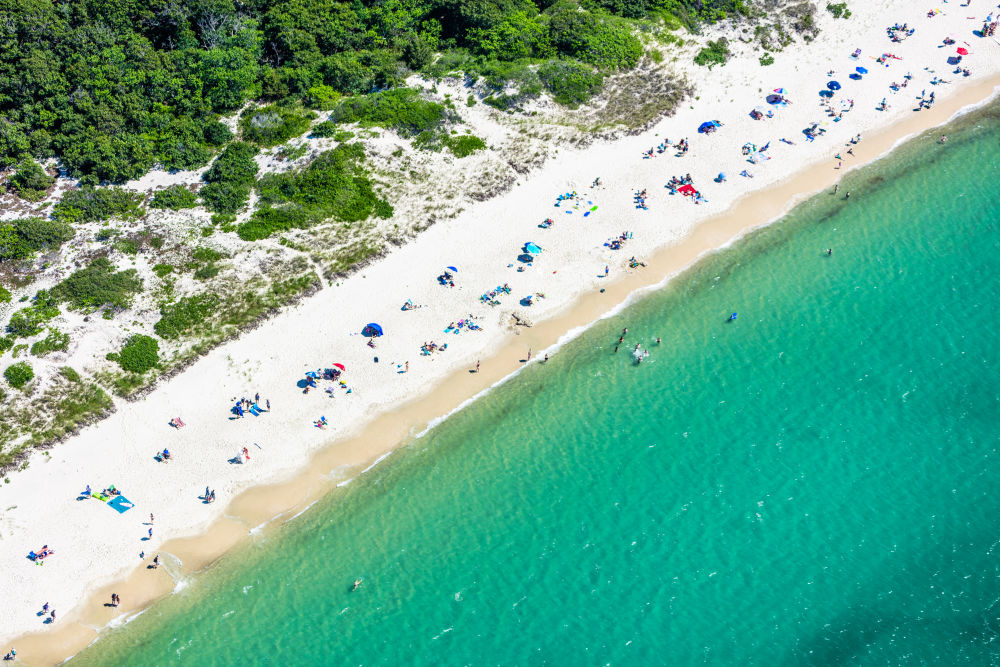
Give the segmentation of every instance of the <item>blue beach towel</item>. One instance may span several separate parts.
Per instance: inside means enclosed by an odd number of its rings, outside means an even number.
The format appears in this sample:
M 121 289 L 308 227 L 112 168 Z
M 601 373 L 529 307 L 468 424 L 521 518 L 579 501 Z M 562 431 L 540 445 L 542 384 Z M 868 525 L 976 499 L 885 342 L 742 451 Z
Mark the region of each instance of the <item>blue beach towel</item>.
M 135 506 L 126 498 L 123 496 L 119 495 L 114 497 L 114 498 L 106 504 L 120 513 L 124 513 Z

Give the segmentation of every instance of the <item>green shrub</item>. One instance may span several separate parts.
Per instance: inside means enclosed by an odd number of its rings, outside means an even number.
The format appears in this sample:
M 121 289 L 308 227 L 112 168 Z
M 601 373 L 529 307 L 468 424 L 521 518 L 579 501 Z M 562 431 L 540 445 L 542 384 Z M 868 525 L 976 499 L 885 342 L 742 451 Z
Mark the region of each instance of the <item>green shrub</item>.
M 248 202 L 251 190 L 251 186 L 243 184 L 224 182 L 212 182 L 202 187 L 199 193 L 206 208 L 215 212 L 227 214 L 235 214 L 241 211 Z
M 14 338 L 7 336 L 0 336 L 0 355 L 11 349 L 14 345 Z
M 48 189 L 54 183 L 55 179 L 48 175 L 40 165 L 33 160 L 28 159 L 19 164 L 15 173 L 9 177 L 8 182 L 21 198 L 31 201 L 39 201 L 45 198 Z
M 771 53 L 766 53 L 759 58 L 759 62 L 761 66 L 768 66 L 772 65 L 775 61 L 774 57 Z
M 163 248 L 164 242 L 164 238 L 157 236 L 155 236 L 150 239 L 150 244 L 153 248 L 159 250 Z
M 58 249 L 65 242 L 73 238 L 75 232 L 68 223 L 40 218 L 15 219 L 8 222 L 0 222 L 0 261 L 11 259 L 17 260 L 30 259 L 39 251 L 48 251 Z
M 0 303 L 6 303 L 12 301 L 12 296 L 11 292 L 1 285 L 0 286 Z
M 839 3 L 828 3 L 825 8 L 836 18 L 842 18 L 847 19 L 851 16 L 851 12 L 847 7 L 847 2 L 843 2 Z
M 724 65 L 730 53 L 728 47 L 728 42 L 725 37 L 721 37 L 715 41 L 709 41 L 707 45 L 701 49 L 694 59 L 695 63 L 702 66 L 708 66 L 710 70 L 715 64 Z
M 183 185 L 177 184 L 168 187 L 155 192 L 150 203 L 151 208 L 161 209 L 178 210 L 197 207 L 197 195 Z
M 228 256 L 224 253 L 209 247 L 202 246 L 195 249 L 192 254 L 192 258 L 198 261 L 205 262 L 210 262 L 225 258 Z
M 161 318 L 154 326 L 156 334 L 166 340 L 176 339 L 191 332 L 216 312 L 220 304 L 219 298 L 214 294 L 207 294 L 198 294 L 182 298 L 175 303 L 162 306 L 160 310 Z
M 331 121 L 327 120 L 314 125 L 310 133 L 310 136 L 318 138 L 334 137 L 337 132 L 337 125 Z
M 310 121 L 317 116 L 314 112 L 297 109 L 292 109 L 275 105 L 271 105 L 263 108 L 248 109 L 241 114 L 240 122 L 241 136 L 244 140 L 265 147 L 275 146 L 304 133 L 309 127 Z
M 134 373 L 143 374 L 154 367 L 159 363 L 159 344 L 153 337 L 137 334 L 130 337 L 119 353 L 118 362 L 123 369 Z
M 631 24 L 617 17 L 583 10 L 574 2 L 562 0 L 548 7 L 545 12 L 549 17 L 549 24 L 552 43 L 561 54 L 567 55 L 605 70 L 617 70 L 633 68 L 643 55 L 642 44 L 633 33 Z
M 226 182 L 246 184 L 252 184 L 259 169 L 254 158 L 260 150 L 251 144 L 244 142 L 233 142 L 223 151 L 203 176 L 203 180 L 209 183 L 216 182 Z
M 32 367 L 26 362 L 21 361 L 8 366 L 4 372 L 4 377 L 11 386 L 17 389 L 21 389 L 34 378 L 34 373 Z
M 486 148 L 485 142 L 480 138 L 473 135 L 463 135 L 455 137 L 449 137 L 447 141 L 447 146 L 454 155 L 459 158 L 465 157 L 475 152 Z
M 75 383 L 81 383 L 81 376 L 76 370 L 68 366 L 64 366 L 59 369 L 60 376 L 61 375 L 70 382 Z
M 604 78 L 602 74 L 593 68 L 577 62 L 562 60 L 552 60 L 539 67 L 538 74 L 545 88 L 557 103 L 574 108 L 587 101 L 600 90 Z
M 97 222 L 112 218 L 133 219 L 143 215 L 141 204 L 143 198 L 140 194 L 119 188 L 96 188 L 88 186 L 66 192 L 55 206 L 52 215 L 56 220 L 68 223 L 76 223 Z
M 34 298 L 32 305 L 17 311 L 13 314 L 7 326 L 7 331 L 16 337 L 26 338 L 34 336 L 41 332 L 43 324 L 59 315 L 60 311 L 56 304 L 58 303 L 52 296 L 49 291 L 40 290 Z
M 360 144 L 343 144 L 334 149 L 323 153 L 300 171 L 266 175 L 259 183 L 260 205 L 248 221 L 239 225 L 237 229 L 240 238 L 250 241 L 266 238 L 272 234 L 294 228 L 305 228 L 330 218 L 347 222 L 365 220 L 375 212 L 379 200 L 363 167 L 364 153 Z M 377 210 L 386 212 L 387 204 Z
M 43 356 L 54 351 L 68 351 L 68 347 L 70 340 L 70 336 L 55 329 L 49 329 L 48 335 L 43 339 L 34 343 L 30 349 L 31 354 L 38 356 Z
M 199 280 L 207 280 L 216 276 L 221 270 L 214 264 L 210 263 L 200 267 L 193 274 L 194 279 Z
M 153 266 L 152 269 L 155 274 L 159 277 L 162 278 L 171 273 L 175 270 L 174 266 L 170 264 L 161 263 Z
M 136 270 L 132 269 L 116 272 L 112 263 L 105 257 L 99 257 L 91 262 L 88 266 L 75 272 L 52 288 L 51 293 L 56 302 L 69 302 L 72 308 L 87 309 L 109 306 L 123 309 L 129 307 L 134 295 L 142 290 L 142 280 L 138 278 Z
M 423 131 L 436 128 L 446 119 L 445 106 L 423 99 L 416 90 L 405 88 L 398 88 L 368 95 L 351 97 L 341 101 L 331 114 L 331 120 L 336 123 L 357 123 L 363 127 L 375 126 L 393 130 L 405 137 L 412 137 Z
M 329 86 L 320 84 L 309 88 L 306 94 L 306 103 L 311 107 L 317 109 L 329 110 L 333 108 L 342 95 Z
M 123 253 L 129 255 L 136 255 L 139 250 L 139 245 L 134 239 L 121 239 L 114 244 L 114 248 Z
M 259 150 L 249 143 L 235 142 L 228 146 L 205 173 L 203 179 L 208 183 L 198 191 L 206 207 L 215 212 L 226 214 L 237 214 L 246 204 L 258 170 L 257 164 L 253 158 Z

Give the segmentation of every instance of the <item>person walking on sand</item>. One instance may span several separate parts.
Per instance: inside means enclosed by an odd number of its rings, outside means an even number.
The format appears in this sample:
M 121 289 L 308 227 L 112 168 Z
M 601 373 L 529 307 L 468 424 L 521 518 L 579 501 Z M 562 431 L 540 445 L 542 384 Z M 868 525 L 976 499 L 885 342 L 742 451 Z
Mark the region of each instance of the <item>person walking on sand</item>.
M 154 516 L 151 512 L 150 517 L 150 524 L 153 524 L 154 522 Z
M 409 362 L 407 361 L 406 360 L 404 368 L 404 372 L 408 372 L 409 368 Z
M 148 538 L 151 539 L 153 533 L 153 529 L 150 527 L 148 530 Z
M 271 407 L 269 399 L 266 399 L 266 405 L 267 411 L 270 411 Z
M 49 610 L 49 603 L 47 602 L 43 604 L 42 611 L 43 614 L 47 614 Z
M 527 355 L 526 362 L 531 360 L 531 349 L 529 348 Z
M 478 359 L 476 363 L 475 371 L 477 374 L 480 370 L 480 362 Z

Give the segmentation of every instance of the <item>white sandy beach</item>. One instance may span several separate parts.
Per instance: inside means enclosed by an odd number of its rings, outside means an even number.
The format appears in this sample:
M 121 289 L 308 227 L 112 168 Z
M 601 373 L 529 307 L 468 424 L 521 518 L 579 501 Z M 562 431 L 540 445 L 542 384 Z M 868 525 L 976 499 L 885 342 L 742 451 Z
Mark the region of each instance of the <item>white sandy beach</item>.
M 67 646 L 86 645 L 100 628 L 86 604 L 95 590 L 130 576 L 163 576 L 180 568 L 161 547 L 166 541 L 198 535 L 227 513 L 231 501 L 249 488 L 289 479 L 326 446 L 335 451 L 379 416 L 441 388 L 446 379 L 483 361 L 483 377 L 503 376 L 528 354 L 533 334 L 509 326 L 514 310 L 538 323 L 567 311 L 582 294 L 592 294 L 629 275 L 628 258 L 643 260 L 685 238 L 704 220 L 724 213 L 741 197 L 780 186 L 802 170 L 819 165 L 833 176 L 877 157 L 864 138 L 901 120 L 934 113 L 913 110 L 923 89 L 942 106 L 1000 73 L 1000 43 L 972 35 L 995 6 L 944 3 L 938 16 L 927 17 L 930 7 L 903 0 L 880 0 L 853 5 L 850 20 L 835 20 L 823 11 L 821 35 L 810 45 L 796 45 L 777 55 L 774 66 L 761 67 L 755 53 L 740 54 L 724 67 L 688 69 L 698 96 L 645 134 L 560 153 L 508 192 L 429 228 L 413 242 L 211 353 L 140 401 L 119 404 L 117 413 L 68 441 L 30 458 L 30 467 L 0 486 L 0 559 L 6 604 L 0 609 L 0 652 L 16 645 L 21 660 L 46 661 L 16 639 L 30 633 L 68 633 Z M 362 449 L 345 449 L 336 466 L 320 472 L 334 484 L 355 476 L 377 455 L 399 444 L 395 436 Z M 351 389 L 326 393 L 327 381 L 305 395 L 298 383 L 306 373 L 336 364 L 346 365 L 343 379 Z M 135 506 L 121 515 L 96 499 L 77 499 L 88 483 L 95 491 L 114 484 Z M 854 108 L 836 123 L 825 113 L 817 94 L 833 78 L 842 84 L 832 103 L 853 99 Z M 688 174 L 708 202 L 698 205 L 663 188 L 670 177 Z M 235 420 L 230 410 L 236 399 L 258 393 L 272 411 Z M 774 108 L 773 119 L 753 120 L 748 113 L 781 87 L 793 104 Z M 674 143 L 685 137 L 691 142 L 687 156 L 675 157 L 672 149 L 645 160 L 642 154 L 668 138 Z M 740 149 L 746 142 L 769 146 L 766 163 L 749 164 Z M 543 249 L 531 266 L 518 273 L 522 245 L 531 240 Z M 885 29 L 898 21 L 917 30 L 905 42 L 891 43 Z M 962 45 L 971 53 L 961 61 L 973 74 L 964 78 L 945 62 Z M 368 322 L 380 323 L 386 333 L 371 350 L 360 332 Z M 480 295 L 506 283 L 513 290 L 494 307 L 481 302 Z M 521 354 L 502 362 L 489 360 L 512 341 L 523 341 Z M 444 334 L 449 324 L 471 316 L 481 330 Z M 41 565 L 33 564 L 26 555 L 46 544 L 56 552 Z M 439 285 L 436 278 L 446 266 L 457 266 L 454 288 Z M 59 612 L 57 622 L 45 625 L 37 614 L 45 601 Z M 698 125 L 712 119 L 724 124 L 714 135 L 697 134 Z M 631 235 L 621 250 L 612 251 L 603 244 L 625 231 Z M 801 130 L 817 122 L 826 134 L 808 143 Z M 421 355 L 422 342 L 448 343 L 447 351 Z M 581 201 L 554 206 L 558 195 L 575 190 Z M 166 565 L 156 574 L 144 568 L 157 552 Z M 108 618 L 136 607 L 124 593 L 122 609 L 102 611 Z M 648 210 L 637 209 L 632 196 L 645 188 Z M 228 462 L 246 446 L 251 460 L 240 465 Z M 207 505 L 200 498 L 206 487 L 216 490 L 218 501 Z M 884 52 L 899 56 L 886 67 L 873 60 Z M 536 292 L 546 295 L 525 308 L 517 301 Z M 858 65 L 870 71 L 860 82 L 848 78 Z M 157 464 L 152 455 L 166 447 L 173 458 Z M 913 77 L 900 92 L 889 90 L 909 72 Z M 863 139 L 848 156 L 849 140 L 860 133 Z M 167 422 L 179 416 L 187 426 L 175 430 Z M 150 514 L 155 514 L 152 537 L 145 542 Z M 545 349 L 532 349 L 531 363 L 541 359 Z M 313 425 L 323 415 L 329 421 L 326 430 Z M 407 298 L 420 308 L 401 311 Z M 538 227 L 547 217 L 555 220 L 550 229 Z M 722 171 L 728 176 L 723 184 L 712 180 Z M 849 57 L 857 47 L 863 50 L 858 61 Z M 875 109 L 884 96 L 891 108 Z M 941 45 L 949 34 L 957 44 Z M 931 86 L 934 76 L 949 82 Z

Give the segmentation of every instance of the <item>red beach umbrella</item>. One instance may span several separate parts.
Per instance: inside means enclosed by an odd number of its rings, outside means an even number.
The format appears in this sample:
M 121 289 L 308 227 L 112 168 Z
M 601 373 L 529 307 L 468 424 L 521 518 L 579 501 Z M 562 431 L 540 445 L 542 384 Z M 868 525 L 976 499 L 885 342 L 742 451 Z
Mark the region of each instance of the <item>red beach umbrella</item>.
M 340 363 L 334 363 L 333 366 L 341 370 L 342 371 L 346 371 L 346 369 L 344 365 Z
M 964 56 L 969 54 L 968 50 L 963 47 L 959 47 L 957 50 L 957 54 Z

